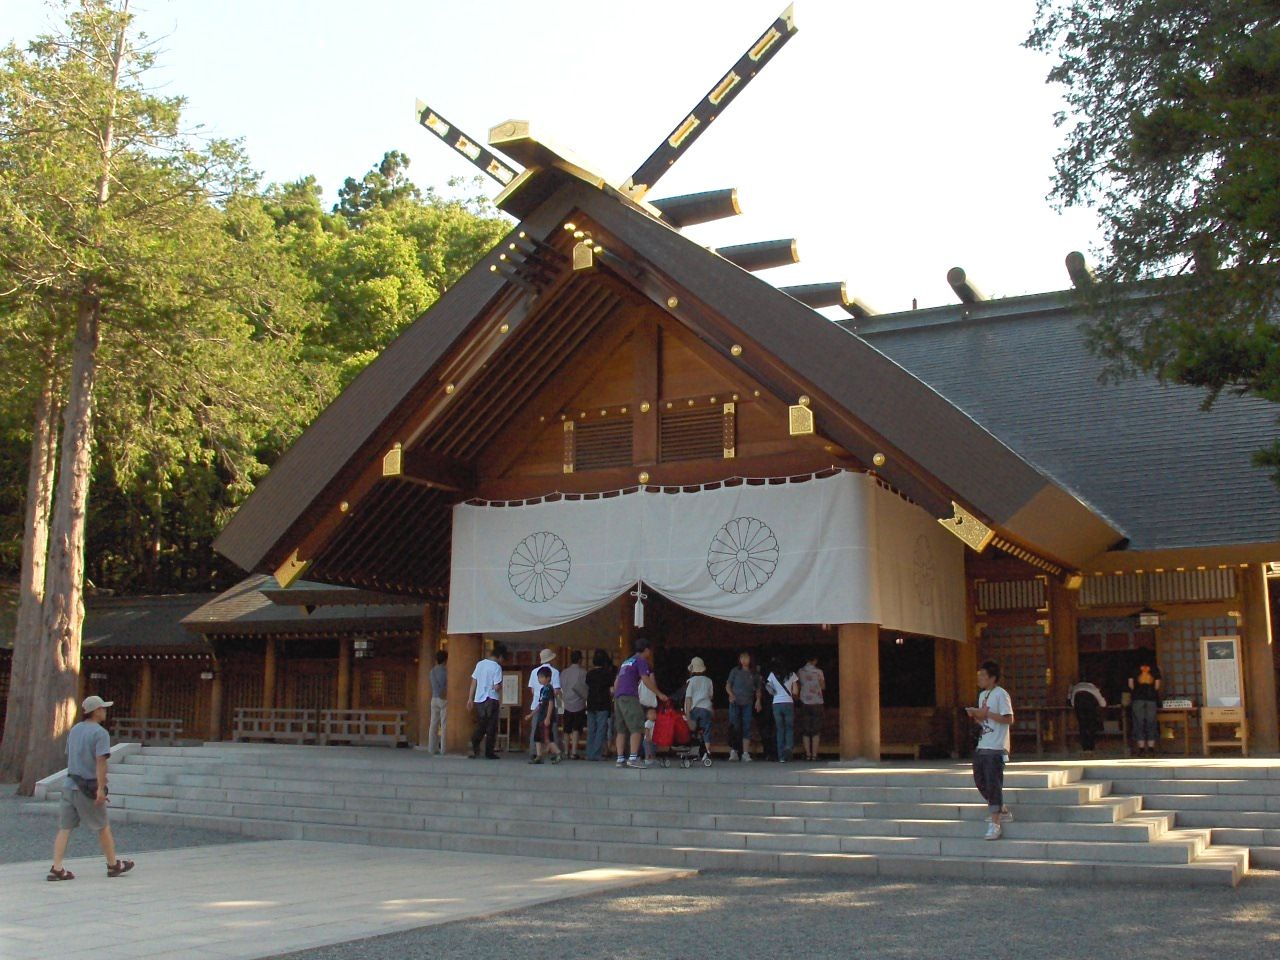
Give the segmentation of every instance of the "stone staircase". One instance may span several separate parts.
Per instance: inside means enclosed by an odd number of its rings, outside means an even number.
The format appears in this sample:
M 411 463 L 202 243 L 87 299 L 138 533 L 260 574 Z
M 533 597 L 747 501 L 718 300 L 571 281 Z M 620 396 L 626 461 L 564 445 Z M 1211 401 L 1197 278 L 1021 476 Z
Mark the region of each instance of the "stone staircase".
M 1198 760 L 1169 761 L 1116 761 L 1102 767 L 1086 766 L 1086 777 L 1105 775 L 1111 779 L 1114 791 L 1142 796 L 1144 807 L 1173 813 L 1180 827 L 1211 830 L 1212 843 L 1248 847 L 1253 867 L 1280 870 L 1280 761 Z
M 717 763 L 713 768 L 617 770 L 611 762 L 529 766 L 519 755 L 496 762 L 381 749 L 220 744 L 195 747 L 144 748 L 112 764 L 112 816 L 119 822 L 152 822 L 222 829 L 254 837 L 313 840 L 753 872 L 814 873 L 1023 882 L 1237 884 L 1249 867 L 1248 850 L 1214 841 L 1210 828 L 1176 824 L 1174 812 L 1148 812 L 1140 796 L 1114 791 L 1106 779 L 1084 779 L 1081 766 L 1010 765 L 1005 795 L 1016 816 L 1000 842 L 982 841 L 985 815 L 966 764 L 791 766 Z

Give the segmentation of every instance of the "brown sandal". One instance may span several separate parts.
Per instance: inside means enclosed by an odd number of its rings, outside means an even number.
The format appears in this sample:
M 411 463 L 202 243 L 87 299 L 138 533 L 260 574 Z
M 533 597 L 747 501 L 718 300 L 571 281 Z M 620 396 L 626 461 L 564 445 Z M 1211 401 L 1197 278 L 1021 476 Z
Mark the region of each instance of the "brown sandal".
M 130 871 L 135 865 L 134 861 L 129 860 L 118 859 L 114 865 L 108 865 L 107 870 L 107 874 L 108 878 L 118 877 Z
M 57 881 L 74 880 L 75 876 L 71 871 L 64 868 L 56 868 L 51 867 L 46 879 L 52 882 Z

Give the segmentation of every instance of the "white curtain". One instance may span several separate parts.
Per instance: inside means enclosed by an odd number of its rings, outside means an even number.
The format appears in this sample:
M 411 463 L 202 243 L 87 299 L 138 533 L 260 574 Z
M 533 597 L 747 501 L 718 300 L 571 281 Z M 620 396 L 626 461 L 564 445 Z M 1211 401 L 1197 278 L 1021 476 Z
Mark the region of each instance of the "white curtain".
M 963 639 L 963 546 L 932 518 L 864 475 L 844 472 L 829 477 L 747 482 L 691 492 L 646 491 L 518 505 L 457 505 L 454 510 L 448 630 L 453 633 L 507 633 L 548 627 L 574 620 L 604 606 L 640 582 L 693 611 L 731 621 L 764 624 L 872 622 L 909 632 Z

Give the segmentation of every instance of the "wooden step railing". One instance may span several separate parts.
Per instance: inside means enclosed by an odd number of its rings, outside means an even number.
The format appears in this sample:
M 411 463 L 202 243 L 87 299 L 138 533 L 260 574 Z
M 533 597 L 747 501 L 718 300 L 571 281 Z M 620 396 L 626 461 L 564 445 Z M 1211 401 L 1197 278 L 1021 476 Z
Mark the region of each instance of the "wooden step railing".
M 320 711 L 319 743 L 325 745 L 333 743 L 361 744 L 397 746 L 408 742 L 407 731 L 407 711 L 380 709 L 360 710 L 328 710 Z
M 302 709 L 236 708 L 234 712 L 233 741 L 241 742 L 251 740 L 277 741 L 303 743 L 315 739 L 317 735 L 317 711 Z
M 116 742 L 175 743 L 181 737 L 184 727 L 182 718 L 119 717 L 112 720 L 111 726 Z

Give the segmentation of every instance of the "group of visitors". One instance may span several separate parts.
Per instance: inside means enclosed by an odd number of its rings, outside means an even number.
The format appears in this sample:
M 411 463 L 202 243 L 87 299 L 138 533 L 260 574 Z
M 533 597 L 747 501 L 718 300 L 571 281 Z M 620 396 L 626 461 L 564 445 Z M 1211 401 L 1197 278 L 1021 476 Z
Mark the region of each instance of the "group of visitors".
M 555 666 L 556 652 L 544 648 L 529 676 L 529 763 L 560 763 L 563 759 L 601 761 L 611 741 L 617 766 L 643 767 L 653 760 L 655 749 L 653 738 L 659 704 L 669 704 L 684 715 L 694 741 L 709 753 L 712 738 L 715 686 L 701 657 L 692 657 L 683 683 L 670 695 L 660 690 L 653 669 L 653 649 L 648 639 L 638 638 L 630 656 L 616 669 L 607 651 L 595 650 L 588 671 L 580 651 L 570 653 L 570 664 L 562 671 Z M 750 743 L 755 726 L 766 758 L 785 763 L 793 759 L 798 735 L 804 760 L 819 759 L 826 679 L 814 656 L 794 670 L 779 658 L 761 671 L 750 653 L 744 650 L 723 683 L 729 706 L 729 760 L 751 763 Z M 501 700 L 503 645 L 497 643 L 472 672 L 468 704 L 475 717 L 470 756 L 497 758 L 495 748 Z M 443 700 L 446 686 L 445 655 L 441 653 L 430 675 L 433 697 L 427 750 L 442 753 L 444 718 Z
M 1158 732 L 1158 712 L 1161 701 L 1162 676 L 1151 650 L 1139 650 L 1136 664 L 1126 680 L 1132 724 L 1132 734 L 1136 755 L 1154 756 Z M 1102 729 L 1101 711 L 1109 704 L 1103 692 L 1096 684 L 1081 679 L 1070 688 L 1068 701 L 1076 716 L 1082 751 L 1088 757 L 1094 753 L 1097 738 Z

